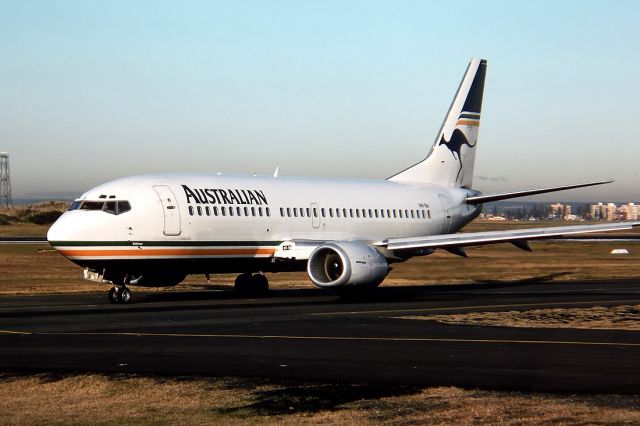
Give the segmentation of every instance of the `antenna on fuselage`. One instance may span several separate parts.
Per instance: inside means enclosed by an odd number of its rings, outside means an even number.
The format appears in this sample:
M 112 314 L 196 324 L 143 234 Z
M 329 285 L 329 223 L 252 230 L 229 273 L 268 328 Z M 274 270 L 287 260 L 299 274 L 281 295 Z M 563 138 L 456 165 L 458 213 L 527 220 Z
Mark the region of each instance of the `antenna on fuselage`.
M 276 178 L 278 177 L 279 171 L 279 166 L 277 166 L 274 172 L 273 177 Z

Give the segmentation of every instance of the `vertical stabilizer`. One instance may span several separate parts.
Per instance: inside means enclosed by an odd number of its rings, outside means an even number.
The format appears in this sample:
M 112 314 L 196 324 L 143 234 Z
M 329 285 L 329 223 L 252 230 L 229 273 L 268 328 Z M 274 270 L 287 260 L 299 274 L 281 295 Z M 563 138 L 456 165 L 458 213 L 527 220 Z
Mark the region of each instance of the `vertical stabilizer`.
M 472 59 L 461 82 L 450 108 L 427 158 L 405 170 L 389 178 L 389 180 L 403 182 L 424 182 L 440 184 L 446 186 L 471 188 L 472 182 L 475 156 L 478 135 L 487 61 L 483 59 Z

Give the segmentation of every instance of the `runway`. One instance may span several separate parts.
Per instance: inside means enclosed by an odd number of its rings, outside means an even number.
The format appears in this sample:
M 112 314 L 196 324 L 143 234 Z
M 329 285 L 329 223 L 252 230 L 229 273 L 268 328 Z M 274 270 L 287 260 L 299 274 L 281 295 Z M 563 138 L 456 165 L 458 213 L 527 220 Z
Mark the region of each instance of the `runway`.
M 566 307 L 610 306 L 640 303 L 640 280 L 559 283 L 521 282 L 444 286 L 382 287 L 374 298 L 363 302 L 345 302 L 321 290 L 275 290 L 266 299 L 236 299 L 230 292 L 210 290 L 182 292 L 145 293 L 134 288 L 134 304 L 109 306 L 104 293 L 0 298 L 0 372 L 49 371 L 144 373 L 148 374 L 237 376 L 347 383 L 382 383 L 427 386 L 458 386 L 470 388 L 580 392 L 640 393 L 640 331 L 557 329 L 538 329 L 442 325 L 434 322 L 400 319 L 401 316 Z

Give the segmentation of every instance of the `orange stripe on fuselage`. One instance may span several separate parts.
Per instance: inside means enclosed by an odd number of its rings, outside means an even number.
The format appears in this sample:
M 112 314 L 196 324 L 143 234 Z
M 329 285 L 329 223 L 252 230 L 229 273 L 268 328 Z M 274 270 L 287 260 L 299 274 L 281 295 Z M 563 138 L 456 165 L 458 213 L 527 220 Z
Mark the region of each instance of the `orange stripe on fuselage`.
M 469 120 L 458 120 L 456 124 L 457 125 L 464 125 L 479 126 L 480 124 L 480 122 L 479 121 Z
M 98 249 L 68 249 L 57 250 L 63 255 L 69 257 L 114 257 L 129 256 L 133 257 L 156 256 L 186 256 L 219 255 L 223 256 L 234 255 L 272 255 L 276 252 L 275 248 L 252 248 L 224 249 L 137 249 L 116 249 L 112 250 Z

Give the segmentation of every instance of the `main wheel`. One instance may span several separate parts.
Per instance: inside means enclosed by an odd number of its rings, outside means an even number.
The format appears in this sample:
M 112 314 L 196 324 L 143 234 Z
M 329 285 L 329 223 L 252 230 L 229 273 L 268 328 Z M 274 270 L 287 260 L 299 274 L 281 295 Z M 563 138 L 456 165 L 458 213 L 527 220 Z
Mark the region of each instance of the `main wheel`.
M 256 274 L 251 277 L 251 290 L 254 294 L 259 295 L 266 295 L 269 290 L 268 280 L 266 276 L 262 274 Z
M 243 273 L 238 276 L 235 281 L 234 286 L 234 290 L 237 294 L 242 295 L 246 295 L 250 292 L 251 284 L 251 273 Z

